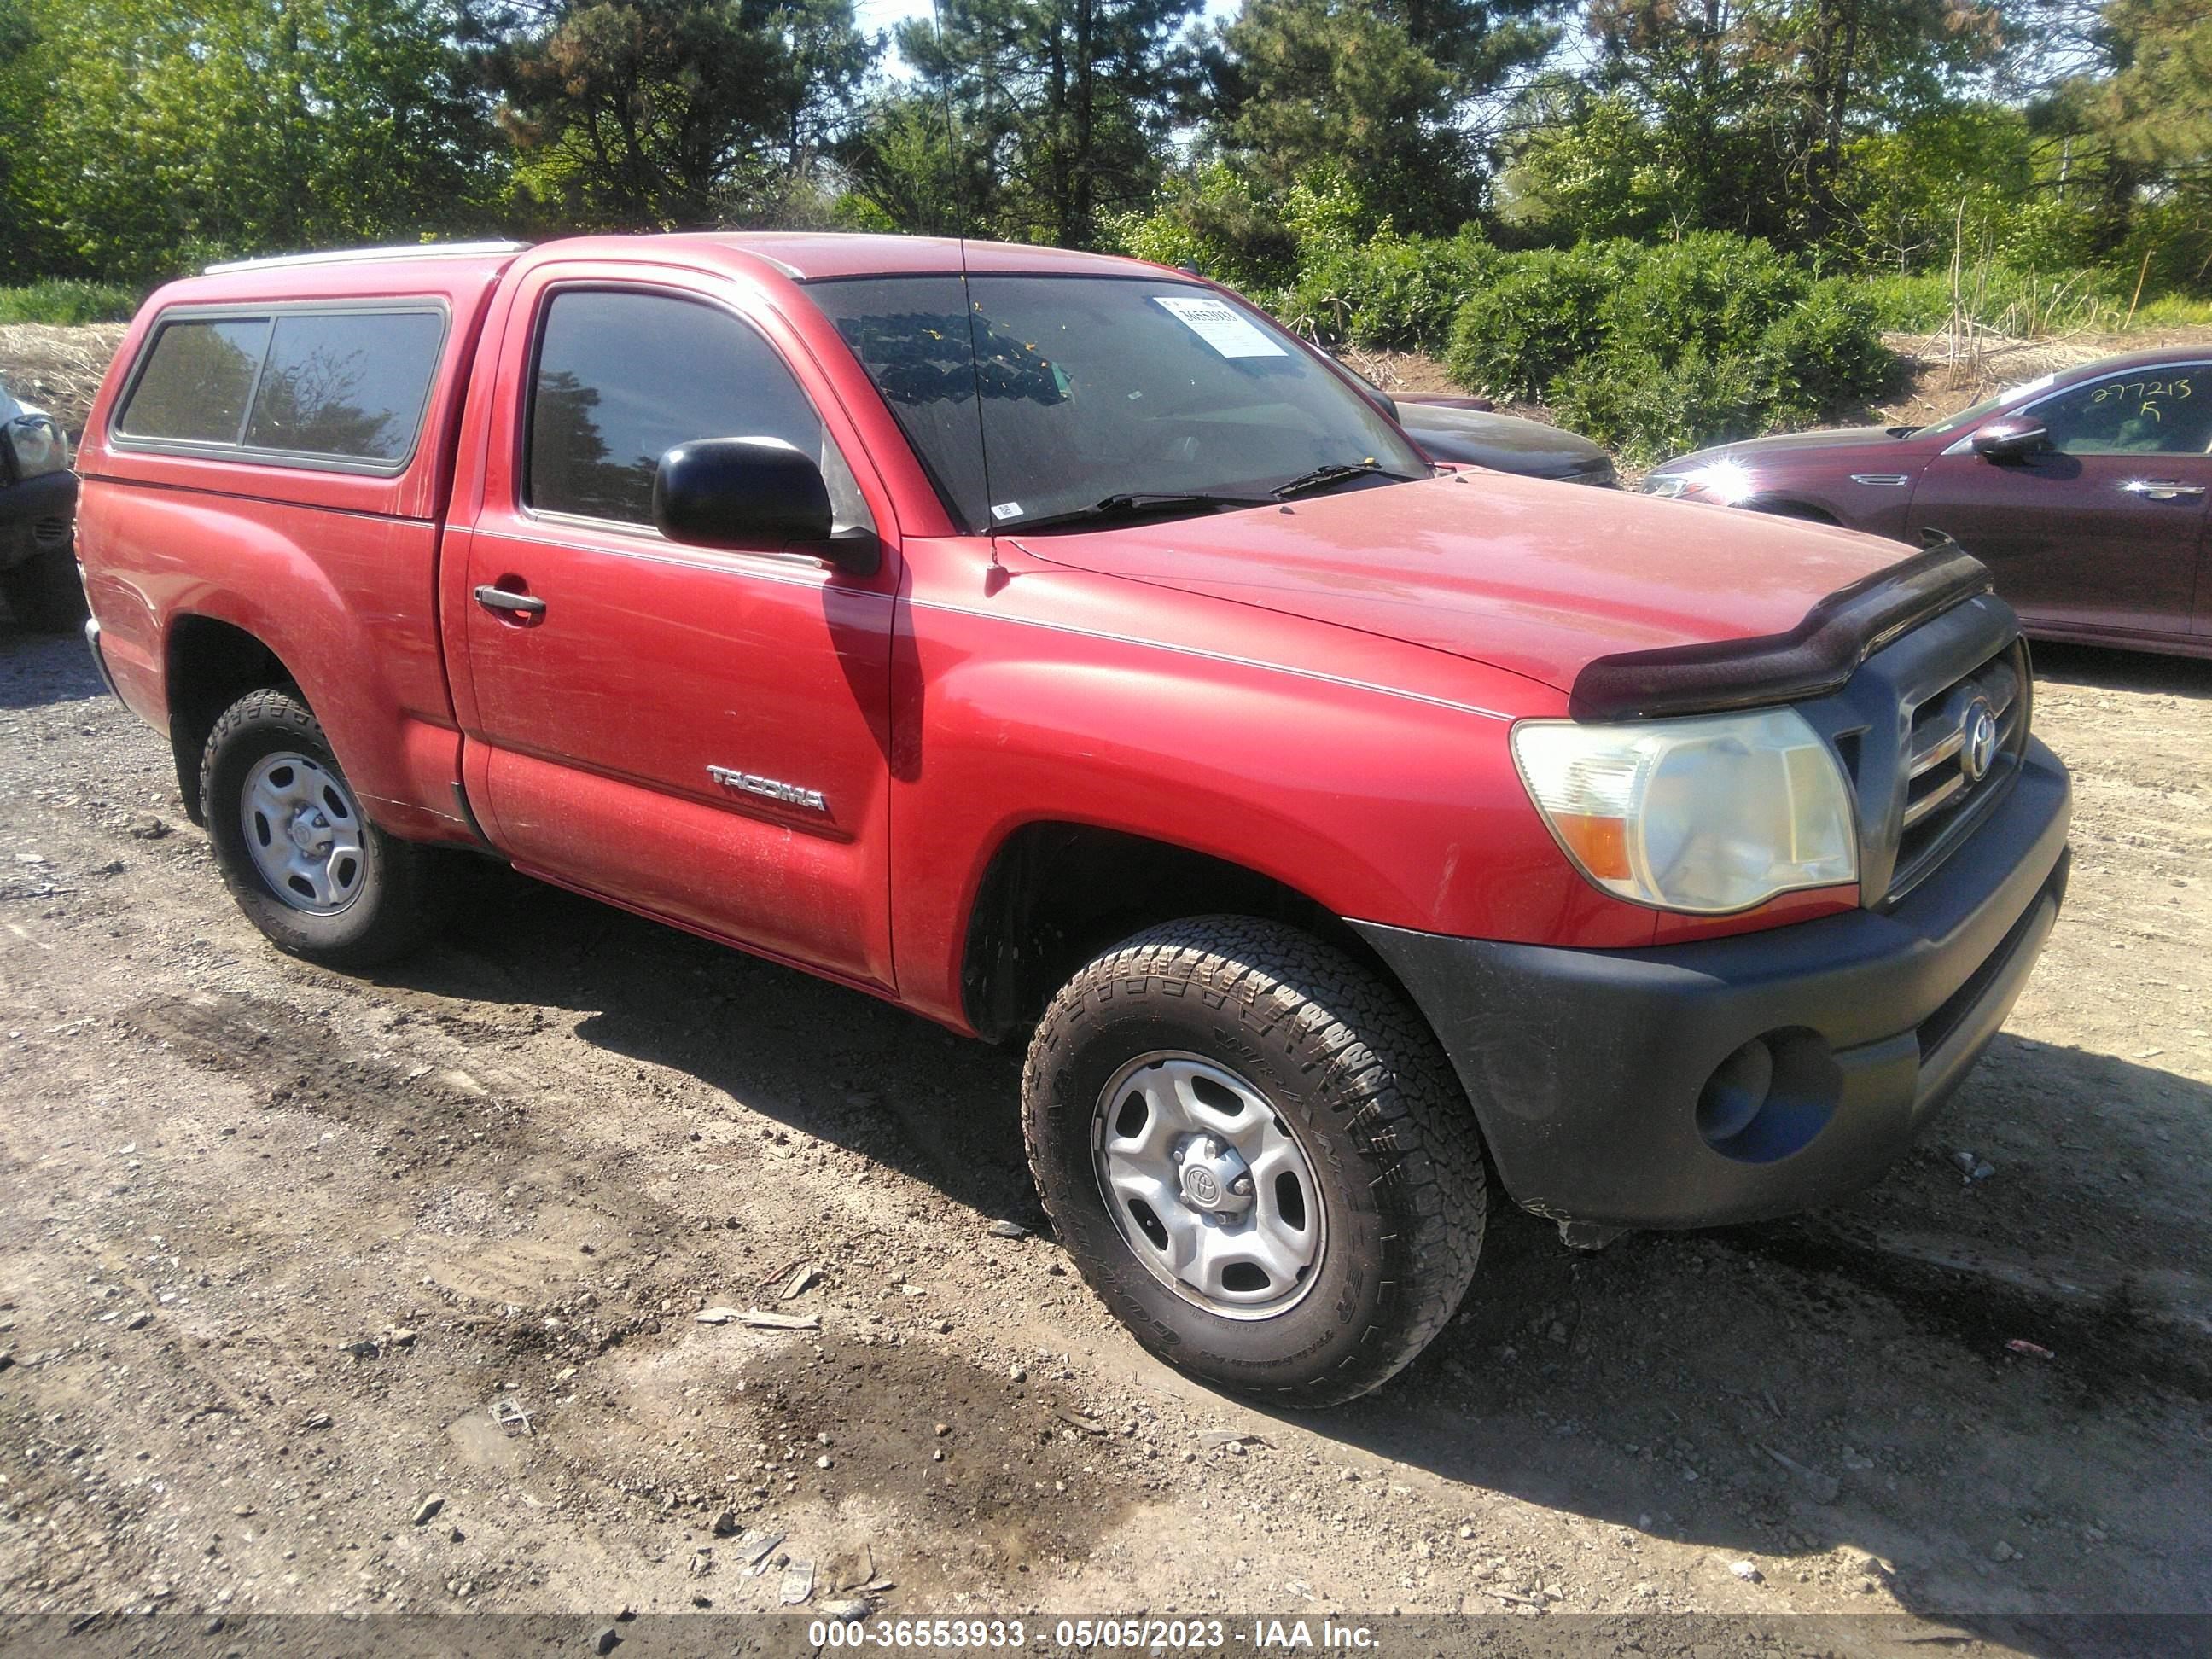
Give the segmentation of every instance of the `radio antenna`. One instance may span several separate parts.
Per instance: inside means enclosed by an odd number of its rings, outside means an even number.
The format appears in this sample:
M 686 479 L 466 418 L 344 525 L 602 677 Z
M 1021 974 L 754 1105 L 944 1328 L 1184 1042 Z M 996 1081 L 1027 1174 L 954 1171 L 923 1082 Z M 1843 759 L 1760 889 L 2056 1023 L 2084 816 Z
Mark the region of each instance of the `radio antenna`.
M 976 307 L 970 287 L 966 242 L 971 210 L 951 85 L 951 61 L 945 41 L 943 18 L 943 0 L 931 0 L 933 27 L 938 47 L 939 88 L 945 114 L 956 219 L 956 240 L 960 266 L 960 289 L 970 347 L 970 374 L 975 411 L 985 519 L 982 528 L 990 539 L 990 556 L 995 573 L 1004 570 L 998 562 L 987 433 L 981 372 L 981 343 L 976 331 Z

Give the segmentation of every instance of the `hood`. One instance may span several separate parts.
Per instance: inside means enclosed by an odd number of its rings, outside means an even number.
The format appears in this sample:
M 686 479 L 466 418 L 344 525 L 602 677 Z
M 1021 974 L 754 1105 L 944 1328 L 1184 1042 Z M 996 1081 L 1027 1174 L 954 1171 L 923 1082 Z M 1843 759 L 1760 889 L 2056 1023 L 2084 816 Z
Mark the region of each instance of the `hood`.
M 1771 435 L 1715 446 L 1672 459 L 1654 470 L 1654 473 L 1674 473 L 1727 459 L 1743 462 L 1801 451 L 1842 451 L 1862 447 L 1896 453 L 1907 440 L 1893 436 L 1886 427 L 1867 427 L 1820 429 Z
M 1835 528 L 1615 492 L 1574 489 L 1502 473 L 1466 473 L 1426 481 L 1363 489 L 1199 518 L 1088 532 L 1015 536 L 1020 548 L 1048 562 L 1237 602 L 1381 635 L 1489 664 L 1568 691 L 1580 669 L 1599 656 L 1784 633 L 1820 599 L 1911 554 L 1895 544 Z
M 1524 419 L 1482 411 L 1422 404 L 1400 404 L 1400 424 L 1432 459 L 1474 464 L 1545 477 L 1574 477 L 1611 468 L 1610 459 L 1602 448 L 1577 434 Z

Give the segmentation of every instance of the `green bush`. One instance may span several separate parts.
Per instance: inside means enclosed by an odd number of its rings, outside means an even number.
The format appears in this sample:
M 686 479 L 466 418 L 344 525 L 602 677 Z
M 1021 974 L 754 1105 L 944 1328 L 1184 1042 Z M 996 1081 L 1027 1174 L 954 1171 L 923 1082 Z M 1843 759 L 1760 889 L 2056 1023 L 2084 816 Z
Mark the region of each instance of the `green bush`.
M 1623 278 L 1612 288 L 1603 305 L 1602 323 L 1607 337 L 1616 351 L 1649 351 L 1666 362 L 1692 350 L 1714 357 L 1753 351 L 1768 330 L 1803 298 L 1811 283 L 1803 268 L 1781 257 L 1766 242 L 1721 233 L 1699 233 L 1638 251 L 1628 258 Z
M 1951 310 L 1951 289 L 1948 276 L 1932 272 L 1910 275 L 1889 274 L 1868 278 L 1858 284 L 1875 313 L 1878 325 L 1885 330 L 1908 332 L 1923 332 L 1934 330 L 1948 319 Z
M 1816 284 L 1751 337 L 1710 346 L 1698 337 L 1666 349 L 1616 339 L 1564 370 L 1547 388 L 1547 397 L 1565 423 L 1615 449 L 1632 465 L 1645 465 L 1717 441 L 1751 436 L 1785 422 L 1811 421 L 1838 413 L 1881 390 L 1894 364 L 1873 327 L 1871 306 L 1844 281 L 1832 279 Z M 1698 331 L 1710 338 L 1719 329 L 1711 325 Z
M 1304 268 L 1289 296 L 1285 320 L 1322 340 L 1371 348 L 1434 350 L 1444 345 L 1456 313 L 1486 286 L 1503 257 L 1482 240 L 1468 234 L 1451 239 L 1403 238 L 1386 233 L 1355 246 L 1338 249 Z
M 1200 173 L 1188 186 L 1151 213 L 1129 213 L 1107 221 L 1105 244 L 1110 250 L 1170 266 L 1188 266 L 1250 295 L 1287 287 L 1296 277 L 1302 251 L 1298 229 L 1288 222 L 1280 204 L 1266 202 L 1227 167 L 1217 164 Z
M 1584 359 L 1564 371 L 1550 385 L 1547 396 L 1564 424 L 1613 449 L 1632 465 L 1645 466 L 1725 436 L 1752 436 L 1769 425 L 1769 389 L 1754 358 L 1739 352 L 1711 356 L 1694 347 L 1668 361 L 1649 350 L 1607 351 Z
M 128 320 L 137 310 L 140 297 L 137 290 L 123 285 L 72 280 L 49 279 L 22 286 L 0 289 L 0 324 L 27 323 L 66 325 Z
M 1897 368 L 1897 360 L 1881 343 L 1872 301 L 1847 279 L 1832 278 L 1815 283 L 1792 307 L 1769 323 L 1759 338 L 1755 354 L 1772 409 L 1777 414 L 1810 420 L 1848 407 L 1880 393 Z
M 1446 370 L 1469 391 L 1549 402 L 1566 422 L 1639 465 L 1722 439 L 1753 435 L 1785 420 L 1811 420 L 1839 414 L 1881 389 L 1894 364 L 1876 329 L 1876 306 L 1862 284 L 1818 277 L 1760 240 L 1705 232 L 1648 248 L 1622 240 L 1497 258 L 1494 278 L 1456 316 Z
M 1462 307 L 1453 325 L 1446 360 L 1447 374 L 1467 389 L 1511 398 L 1537 398 L 1560 372 L 1599 349 L 1605 339 L 1601 315 L 1606 297 L 1620 275 L 1621 244 L 1584 244 L 1568 250 L 1540 250 L 1503 258 L 1494 280 Z
M 1168 264 L 1189 264 L 1242 289 L 1291 327 L 1324 343 L 1443 352 L 1447 374 L 1468 391 L 1555 404 L 1566 420 L 1638 460 L 1794 422 L 1838 416 L 1881 390 L 1896 364 L 1881 341 L 1879 324 L 1929 307 L 1929 278 L 1826 279 L 1763 240 L 1711 231 L 1649 246 L 1622 239 L 1506 253 L 1470 231 L 1451 238 L 1407 237 L 1369 217 L 1340 173 L 1322 167 L 1271 205 L 1218 167 L 1160 211 L 1119 223 L 1116 238 L 1123 250 Z M 2079 301 L 2091 286 L 2042 282 L 2008 289 L 2021 307 Z

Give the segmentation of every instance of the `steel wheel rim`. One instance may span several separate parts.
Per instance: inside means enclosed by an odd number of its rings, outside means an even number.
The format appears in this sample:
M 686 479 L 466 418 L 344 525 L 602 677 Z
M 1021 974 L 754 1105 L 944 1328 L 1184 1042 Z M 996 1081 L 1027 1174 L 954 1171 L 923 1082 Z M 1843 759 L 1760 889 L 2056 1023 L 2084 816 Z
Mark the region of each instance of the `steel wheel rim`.
M 1233 1071 L 1192 1053 L 1156 1050 L 1124 1064 L 1100 1092 L 1093 1114 L 1092 1148 L 1102 1197 L 1131 1254 L 1168 1289 L 1209 1313 L 1241 1321 L 1275 1317 L 1299 1304 L 1316 1282 L 1326 1247 L 1327 1209 L 1309 1157 L 1284 1115 L 1255 1086 Z
M 240 821 L 249 856 L 270 891 L 291 908 L 313 915 L 337 915 L 358 899 L 366 880 L 362 815 L 349 789 L 333 769 L 301 753 L 281 750 L 258 762 L 246 777 L 240 797 Z

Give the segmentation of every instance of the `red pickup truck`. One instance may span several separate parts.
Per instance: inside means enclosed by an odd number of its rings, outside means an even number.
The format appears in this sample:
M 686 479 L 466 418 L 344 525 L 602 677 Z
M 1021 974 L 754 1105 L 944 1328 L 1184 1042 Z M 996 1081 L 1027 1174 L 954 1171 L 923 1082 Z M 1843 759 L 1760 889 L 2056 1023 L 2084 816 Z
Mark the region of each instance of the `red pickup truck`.
M 2054 921 L 2067 876 L 2068 778 L 2030 730 L 2032 679 L 2016 621 L 1976 562 L 1947 544 L 1915 556 L 1861 535 L 1435 465 L 1328 360 L 1218 288 L 1136 261 L 948 240 L 799 234 L 662 236 L 316 256 L 219 269 L 155 293 L 135 321 L 84 433 L 80 537 L 97 659 L 125 702 L 164 732 L 234 897 L 280 949 L 341 967 L 373 963 L 425 939 L 471 853 L 892 1000 L 961 1033 L 1027 1043 L 1024 1124 L 1046 1209 L 1089 1283 L 1155 1352 L 1220 1385 L 1297 1405 L 1343 1401 L 1389 1377 L 1449 1318 L 1474 1274 L 1492 1187 L 1590 1245 L 1624 1228 L 1698 1226 L 1796 1211 L 1874 1182 L 1958 1083 L 2006 1015 Z

